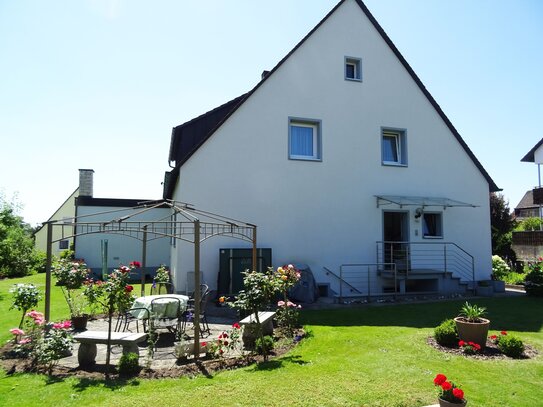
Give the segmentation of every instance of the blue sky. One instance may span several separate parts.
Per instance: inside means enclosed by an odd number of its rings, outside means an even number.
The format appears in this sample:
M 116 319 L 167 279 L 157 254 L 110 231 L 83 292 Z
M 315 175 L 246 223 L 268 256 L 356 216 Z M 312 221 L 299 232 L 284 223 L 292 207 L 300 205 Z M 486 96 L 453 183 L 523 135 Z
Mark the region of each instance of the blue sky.
M 94 196 L 156 199 L 161 197 L 163 173 L 169 169 L 167 160 L 171 128 L 250 90 L 258 81 L 263 70 L 272 68 L 335 6 L 337 0 L 236 0 L 180 1 L 100 0 L 60 1 L 0 0 L 0 192 L 9 199 L 16 193 L 23 207 L 21 214 L 32 225 L 46 220 L 78 185 L 78 168 L 94 168 Z M 471 148 L 514 207 L 527 189 L 537 184 L 537 166 L 519 161 L 543 136 L 538 124 L 543 116 L 543 23 L 543 2 L 536 0 L 365 0 L 368 7 Z

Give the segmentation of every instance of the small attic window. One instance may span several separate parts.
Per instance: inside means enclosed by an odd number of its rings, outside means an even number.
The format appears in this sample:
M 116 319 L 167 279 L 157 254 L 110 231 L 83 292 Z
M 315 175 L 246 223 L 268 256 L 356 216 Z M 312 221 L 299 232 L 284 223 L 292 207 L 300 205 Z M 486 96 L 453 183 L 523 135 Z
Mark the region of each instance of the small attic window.
M 345 80 L 357 81 L 362 82 L 361 67 L 361 59 L 352 57 L 345 57 Z

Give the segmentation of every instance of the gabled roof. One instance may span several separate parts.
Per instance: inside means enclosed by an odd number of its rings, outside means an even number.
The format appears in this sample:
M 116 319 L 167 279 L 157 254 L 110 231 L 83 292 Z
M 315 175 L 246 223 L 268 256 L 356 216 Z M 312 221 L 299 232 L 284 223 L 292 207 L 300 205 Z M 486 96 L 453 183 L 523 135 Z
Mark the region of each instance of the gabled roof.
M 168 199 L 173 196 L 173 190 L 179 173 L 179 169 L 194 152 L 208 139 L 213 135 L 230 116 L 234 114 L 239 107 L 267 80 L 271 77 L 292 54 L 305 43 L 306 40 L 347 0 L 342 0 L 290 51 L 267 75 L 263 76 L 261 81 L 249 92 L 199 117 L 193 120 L 198 120 L 208 114 L 228 105 L 228 108 L 221 110 L 221 115 L 217 116 L 217 120 L 214 126 L 205 134 L 203 134 L 199 143 L 194 145 L 190 151 L 181 153 L 182 158 L 179 162 L 176 159 L 176 167 L 169 173 L 167 185 L 165 182 L 164 198 Z M 476 166 L 487 181 L 489 185 L 490 192 L 501 191 L 462 138 L 456 129 L 435 100 L 423 84 L 414 71 L 365 5 L 361 0 L 355 0 L 358 5 L 393 52 L 423 93 Z M 174 154 L 171 153 L 175 150 L 174 141 L 174 133 L 172 133 L 172 139 L 170 149 L 170 161 Z M 191 121 L 184 124 L 191 123 Z
M 519 209 L 538 208 L 539 208 L 539 205 L 534 204 L 533 201 L 533 190 L 528 190 L 523 197 L 516 207 L 514 208 L 515 210 Z
M 172 129 L 172 132 L 169 155 L 169 161 L 175 161 L 177 165 L 182 165 L 205 141 L 214 131 L 219 123 L 222 123 L 224 119 L 230 112 L 236 108 L 246 95 L 246 93 L 222 105 Z
M 543 138 L 521 159 L 521 162 L 535 162 L 535 152 L 543 143 Z

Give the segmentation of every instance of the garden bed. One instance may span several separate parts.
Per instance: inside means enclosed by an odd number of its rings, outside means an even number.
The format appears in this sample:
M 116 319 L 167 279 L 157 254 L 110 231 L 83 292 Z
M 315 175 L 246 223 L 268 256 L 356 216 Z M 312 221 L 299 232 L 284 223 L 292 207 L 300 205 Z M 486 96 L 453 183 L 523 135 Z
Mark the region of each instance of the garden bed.
M 427 343 L 431 346 L 440 351 L 451 354 L 459 355 L 475 359 L 483 360 L 508 359 L 514 359 L 503 354 L 498 348 L 496 344 L 489 340 L 488 340 L 484 349 L 478 352 L 471 354 L 466 353 L 459 347 L 448 347 L 440 345 L 433 336 L 427 337 Z M 518 359 L 531 359 L 538 356 L 538 351 L 534 348 L 525 344 L 523 354 Z
M 226 357 L 213 359 L 207 356 L 195 361 L 191 359 L 176 360 L 172 355 L 172 362 L 169 367 L 148 369 L 142 367 L 137 377 L 150 379 L 165 378 L 192 377 L 200 375 L 210 377 L 221 371 L 236 369 L 264 362 L 263 356 L 249 353 L 243 356 L 233 357 Z M 0 348 L 0 367 L 10 374 L 19 373 L 47 373 L 32 366 L 30 358 L 17 358 L 14 352 L 14 344 L 10 342 Z M 72 368 L 58 364 L 54 366 L 49 376 L 62 379 L 69 377 L 92 379 L 103 379 L 106 369 L 106 365 L 97 363 L 91 368 Z M 274 348 L 267 361 L 275 361 L 296 346 L 299 340 L 289 340 L 276 331 Z M 115 366 L 111 366 L 110 378 L 115 379 L 120 377 Z M 301 339 L 306 335 L 302 328 L 295 333 L 296 338 Z M 140 359 L 140 365 L 146 360 L 144 355 Z

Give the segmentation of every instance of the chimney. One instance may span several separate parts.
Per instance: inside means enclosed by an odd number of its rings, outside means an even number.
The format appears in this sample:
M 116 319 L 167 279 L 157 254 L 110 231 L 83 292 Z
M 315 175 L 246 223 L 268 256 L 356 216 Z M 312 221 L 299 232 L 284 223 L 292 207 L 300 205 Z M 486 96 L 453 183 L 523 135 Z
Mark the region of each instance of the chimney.
M 93 176 L 94 170 L 90 169 L 79 169 L 79 196 L 84 196 L 93 197 Z
M 268 76 L 270 72 L 269 70 L 264 70 L 261 75 L 261 78 L 262 80 Z

